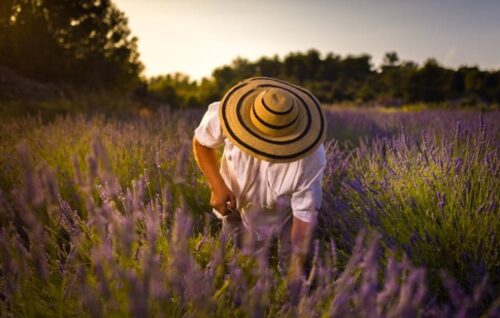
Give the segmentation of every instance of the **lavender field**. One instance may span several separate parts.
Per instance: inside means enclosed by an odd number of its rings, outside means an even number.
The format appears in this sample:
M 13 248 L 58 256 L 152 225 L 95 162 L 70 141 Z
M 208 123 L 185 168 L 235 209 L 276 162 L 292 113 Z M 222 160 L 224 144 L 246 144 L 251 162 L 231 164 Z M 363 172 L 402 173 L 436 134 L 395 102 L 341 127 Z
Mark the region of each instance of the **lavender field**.
M 219 234 L 220 224 L 210 214 L 209 191 L 192 155 L 191 138 L 204 110 L 173 111 L 166 109 L 150 116 L 124 119 L 77 115 L 46 121 L 39 117 L 1 118 L 0 131 L 0 316 L 7 317 L 129 316 L 142 317 L 500 317 L 500 112 L 449 111 L 445 110 L 398 111 L 325 107 L 328 122 L 327 165 L 323 182 L 323 202 L 308 269 L 301 280 L 290 284 L 277 272 L 276 247 L 271 244 L 270 257 L 254 255 L 221 239 Z

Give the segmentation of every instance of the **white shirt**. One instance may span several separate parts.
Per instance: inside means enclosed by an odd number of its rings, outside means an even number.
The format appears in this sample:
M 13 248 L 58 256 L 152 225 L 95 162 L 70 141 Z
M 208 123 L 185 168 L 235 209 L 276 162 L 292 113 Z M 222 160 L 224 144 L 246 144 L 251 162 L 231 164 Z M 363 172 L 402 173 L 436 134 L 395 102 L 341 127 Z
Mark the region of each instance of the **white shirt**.
M 237 207 L 240 212 L 245 228 L 254 232 L 259 240 L 264 239 L 279 231 L 292 215 L 305 222 L 313 222 L 321 205 L 323 172 L 326 161 L 323 143 L 312 153 L 306 157 L 289 163 L 271 163 L 252 156 L 242 151 L 229 140 L 224 134 L 219 121 L 218 110 L 219 102 L 213 102 L 208 108 L 194 134 L 197 141 L 206 147 L 215 148 L 225 145 L 220 167 L 222 177 L 229 189 L 235 194 Z M 214 208 L 214 213 L 220 218 L 222 217 Z

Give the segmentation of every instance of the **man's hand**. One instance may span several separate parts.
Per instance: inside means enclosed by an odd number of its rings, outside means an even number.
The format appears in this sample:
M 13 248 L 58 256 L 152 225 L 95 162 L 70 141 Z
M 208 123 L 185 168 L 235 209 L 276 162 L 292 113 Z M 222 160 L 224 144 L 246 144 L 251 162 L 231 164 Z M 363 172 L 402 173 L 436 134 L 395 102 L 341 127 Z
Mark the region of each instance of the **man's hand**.
M 236 199 L 234 194 L 223 182 L 222 184 L 218 184 L 213 187 L 212 186 L 210 205 L 215 209 L 222 215 L 226 215 L 229 214 L 229 208 L 236 209 Z
M 216 153 L 216 149 L 207 147 L 201 144 L 193 137 L 193 150 L 197 164 L 207 178 L 211 191 L 211 196 L 210 205 L 218 211 L 222 215 L 226 215 L 229 213 L 228 208 L 236 209 L 236 200 L 235 196 L 225 183 L 220 173 Z

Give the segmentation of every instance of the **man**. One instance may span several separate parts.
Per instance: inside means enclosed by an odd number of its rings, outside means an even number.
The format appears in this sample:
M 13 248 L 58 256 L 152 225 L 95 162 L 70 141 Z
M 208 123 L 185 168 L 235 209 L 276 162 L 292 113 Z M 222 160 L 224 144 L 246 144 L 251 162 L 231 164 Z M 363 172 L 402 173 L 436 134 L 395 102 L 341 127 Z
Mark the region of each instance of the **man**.
M 311 93 L 298 86 L 274 78 L 257 77 L 248 79 L 232 87 L 219 102 L 211 103 L 194 135 L 193 146 L 196 161 L 207 179 L 211 190 L 211 204 L 215 214 L 223 221 L 223 235 L 245 232 L 257 243 L 268 241 L 274 234 L 279 236 L 279 263 L 282 270 L 288 264 L 291 253 L 292 271 L 296 276 L 301 270 L 309 249 L 311 235 L 321 203 L 322 191 L 321 185 L 325 161 L 323 142 L 326 134 L 326 122 L 318 101 Z M 223 145 L 224 151 L 219 169 L 215 149 Z

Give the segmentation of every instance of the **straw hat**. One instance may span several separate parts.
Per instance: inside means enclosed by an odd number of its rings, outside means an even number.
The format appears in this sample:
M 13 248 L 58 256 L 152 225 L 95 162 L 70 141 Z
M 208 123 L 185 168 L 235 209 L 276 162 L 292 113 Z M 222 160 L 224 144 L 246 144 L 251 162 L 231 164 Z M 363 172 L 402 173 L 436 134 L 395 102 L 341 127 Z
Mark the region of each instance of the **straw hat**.
M 226 136 L 239 148 L 250 155 L 269 162 L 291 162 L 304 157 L 311 153 L 324 141 L 326 134 L 326 122 L 318 100 L 308 91 L 300 87 L 278 79 L 262 77 L 254 77 L 239 83 L 230 89 L 225 95 L 221 101 L 219 109 L 219 116 L 222 128 Z

